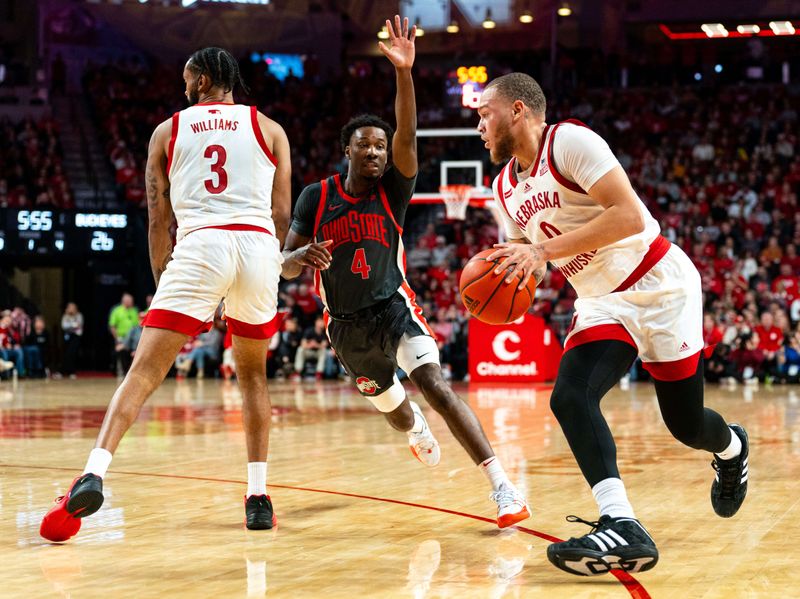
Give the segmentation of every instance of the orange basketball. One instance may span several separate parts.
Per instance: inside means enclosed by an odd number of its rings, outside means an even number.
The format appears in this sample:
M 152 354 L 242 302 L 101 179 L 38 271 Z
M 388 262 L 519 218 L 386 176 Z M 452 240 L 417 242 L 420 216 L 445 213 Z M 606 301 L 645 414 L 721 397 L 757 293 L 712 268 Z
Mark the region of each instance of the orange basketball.
M 493 253 L 494 249 L 487 249 L 473 256 L 462 271 L 459 286 L 462 301 L 469 312 L 481 321 L 491 324 L 502 324 L 514 321 L 523 315 L 533 303 L 536 283 L 532 276 L 526 287 L 521 290 L 517 289 L 523 277 L 519 273 L 511 283 L 505 284 L 506 271 L 499 275 L 493 274 L 499 260 L 487 260 L 488 256 Z

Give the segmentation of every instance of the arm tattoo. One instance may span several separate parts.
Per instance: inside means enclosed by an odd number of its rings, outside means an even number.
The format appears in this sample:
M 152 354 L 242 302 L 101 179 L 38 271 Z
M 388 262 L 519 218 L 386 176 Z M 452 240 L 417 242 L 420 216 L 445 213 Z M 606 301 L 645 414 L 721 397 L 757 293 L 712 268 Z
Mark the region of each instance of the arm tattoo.
M 530 246 L 530 250 L 531 254 L 534 259 L 543 261 L 547 263 L 547 259 L 542 245 L 543 244 L 539 243 Z
M 158 187 L 157 178 L 151 169 L 146 169 L 145 179 L 147 199 L 148 201 L 148 210 L 152 210 L 158 207 Z

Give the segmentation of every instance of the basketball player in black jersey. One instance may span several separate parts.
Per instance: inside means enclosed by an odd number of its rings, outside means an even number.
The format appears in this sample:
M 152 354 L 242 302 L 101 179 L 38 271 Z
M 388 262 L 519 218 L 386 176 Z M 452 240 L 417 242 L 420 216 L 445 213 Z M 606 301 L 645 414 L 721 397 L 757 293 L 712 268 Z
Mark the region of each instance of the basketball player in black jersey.
M 283 277 L 295 279 L 306 265 L 315 269 L 316 289 L 324 303 L 329 341 L 360 392 L 380 410 L 394 429 L 407 432 L 412 453 L 424 464 L 434 467 L 439 461 L 439 447 L 416 403 L 409 401 L 395 373 L 400 365 L 430 404 L 445 420 L 454 435 L 493 485 L 492 499 L 498 504 L 497 523 L 502 529 L 529 517 L 526 501 L 506 476 L 489 443 L 474 412 L 451 389 L 442 377 L 437 344 L 405 279 L 405 263 L 401 236 L 406 210 L 413 194 L 418 166 L 416 150 L 416 106 L 411 71 L 415 54 L 415 26 L 409 31 L 408 20 L 395 15 L 394 24 L 387 22 L 391 45 L 378 44 L 380 49 L 395 66 L 397 86 L 395 106 L 397 131 L 377 116 L 363 115 L 352 119 L 342 130 L 341 143 L 350 166 L 344 180 L 338 174 L 305 188 L 298 199 L 284 250 Z M 390 146 L 394 164 L 387 165 Z

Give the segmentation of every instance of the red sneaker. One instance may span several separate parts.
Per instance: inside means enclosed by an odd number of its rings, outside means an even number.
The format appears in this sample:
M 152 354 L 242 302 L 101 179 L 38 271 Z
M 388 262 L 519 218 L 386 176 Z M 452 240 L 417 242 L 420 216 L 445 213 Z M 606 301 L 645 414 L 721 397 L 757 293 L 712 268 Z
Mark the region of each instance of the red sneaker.
M 44 517 L 40 526 L 40 534 L 43 538 L 55 542 L 64 542 L 77 534 L 81 526 L 81 519 L 94 513 L 100 508 L 104 500 L 102 489 L 102 478 L 88 472 L 75 478 L 67 494 L 57 499 L 55 504 Z

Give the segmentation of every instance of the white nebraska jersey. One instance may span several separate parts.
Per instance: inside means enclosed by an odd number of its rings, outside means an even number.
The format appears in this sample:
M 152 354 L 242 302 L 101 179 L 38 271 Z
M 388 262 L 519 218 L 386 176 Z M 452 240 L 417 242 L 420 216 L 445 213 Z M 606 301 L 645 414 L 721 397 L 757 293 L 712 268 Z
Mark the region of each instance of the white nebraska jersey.
M 546 126 L 530 177 L 517 181 L 516 160 L 512 158 L 493 182 L 494 196 L 500 206 L 507 237 L 519 239 L 526 238 L 533 244 L 573 230 L 585 224 L 603 212 L 604 208 L 589 197 L 584 190 L 589 188 L 619 163 L 604 140 L 576 120 Z M 615 290 L 634 270 L 642 261 L 651 244 L 659 235 L 661 228 L 640 200 L 639 205 L 645 220 L 645 231 L 607 246 L 577 255 L 552 260 L 551 264 L 565 275 L 580 297 L 593 297 L 607 294 Z
M 274 235 L 275 229 L 272 219 L 272 187 L 277 163 L 267 146 L 258 123 L 256 107 L 223 103 L 206 103 L 195 105 L 175 114 L 172 119 L 172 135 L 169 146 L 167 172 L 171 184 L 170 197 L 178 225 L 177 239 L 182 239 L 187 233 L 201 228 L 231 225 L 248 225 L 265 229 Z

